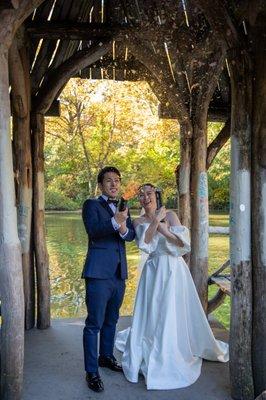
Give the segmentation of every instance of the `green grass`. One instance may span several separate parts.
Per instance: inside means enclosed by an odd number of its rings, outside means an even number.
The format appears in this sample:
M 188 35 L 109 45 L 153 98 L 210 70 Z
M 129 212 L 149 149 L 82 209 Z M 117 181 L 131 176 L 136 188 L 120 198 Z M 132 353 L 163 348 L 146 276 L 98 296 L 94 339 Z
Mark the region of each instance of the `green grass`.
M 229 258 L 229 236 L 223 235 L 222 236 L 216 235 L 210 235 L 209 242 L 209 275 L 210 275 Z M 220 307 L 215 310 L 213 314 L 225 327 L 229 328 L 230 320 L 230 297 L 226 296 L 225 300 Z M 209 299 L 213 297 L 217 290 L 217 286 L 212 284 L 209 288 Z M 229 272 L 229 268 L 223 272 L 225 273 Z
M 228 227 L 229 225 L 229 217 L 228 213 L 220 213 L 216 212 L 214 213 L 210 213 L 209 218 L 209 225 L 211 226 L 215 226 Z

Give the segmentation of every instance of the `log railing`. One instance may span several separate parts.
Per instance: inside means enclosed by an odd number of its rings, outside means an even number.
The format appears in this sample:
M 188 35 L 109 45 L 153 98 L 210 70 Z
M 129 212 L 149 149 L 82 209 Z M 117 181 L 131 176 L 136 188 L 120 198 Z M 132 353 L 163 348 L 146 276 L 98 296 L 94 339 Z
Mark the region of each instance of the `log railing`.
M 222 304 L 226 296 L 227 295 L 231 296 L 231 285 L 230 274 L 224 274 L 223 272 L 230 264 L 230 260 L 228 260 L 224 263 L 223 263 L 221 267 L 220 267 L 209 277 L 208 282 L 208 286 L 215 284 L 218 286 L 218 290 L 214 297 L 208 301 L 208 306 L 207 313 L 209 314 L 211 313 Z

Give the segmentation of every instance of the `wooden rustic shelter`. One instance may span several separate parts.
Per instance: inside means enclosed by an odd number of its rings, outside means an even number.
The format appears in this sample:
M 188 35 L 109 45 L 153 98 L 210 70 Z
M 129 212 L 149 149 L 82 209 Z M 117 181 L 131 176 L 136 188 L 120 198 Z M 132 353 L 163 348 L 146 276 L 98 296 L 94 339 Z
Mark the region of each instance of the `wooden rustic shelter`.
M 180 124 L 181 162 L 176 172 L 180 201 L 180 216 L 184 224 L 191 227 L 192 247 L 190 261 L 191 271 L 204 308 L 207 310 L 208 240 L 208 197 L 207 170 L 218 151 L 231 135 L 231 193 L 230 240 L 231 289 L 230 368 L 232 398 L 249 400 L 259 395 L 266 387 L 266 136 L 266 4 L 264 0 L 60 0 L 1 0 L 0 5 L 0 292 L 2 318 L 1 327 L 1 399 L 6 400 L 20 400 L 23 379 L 24 329 L 35 327 L 35 301 L 37 305 L 37 328 L 44 329 L 50 326 L 50 291 L 48 257 L 45 239 L 44 212 L 44 154 L 45 115 L 58 115 L 59 109 L 58 96 L 70 78 L 77 76 L 88 79 L 147 80 L 161 102 L 160 113 L 162 117 L 177 118 Z M 215 140 L 207 147 L 207 119 L 225 121 L 224 127 Z

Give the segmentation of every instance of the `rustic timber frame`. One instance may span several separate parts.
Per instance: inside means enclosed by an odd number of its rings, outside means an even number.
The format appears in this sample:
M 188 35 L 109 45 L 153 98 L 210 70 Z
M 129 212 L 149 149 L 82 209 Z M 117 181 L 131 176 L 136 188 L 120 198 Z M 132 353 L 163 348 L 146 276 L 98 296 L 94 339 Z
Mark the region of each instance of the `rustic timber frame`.
M 159 112 L 162 117 L 178 118 L 180 126 L 180 162 L 175 171 L 179 196 L 180 216 L 183 223 L 191 228 L 192 244 L 190 267 L 203 306 L 207 311 L 208 259 L 208 194 L 207 171 L 219 150 L 230 137 L 232 149 L 231 178 L 230 247 L 231 286 L 230 373 L 232 398 L 250 400 L 262 393 L 266 386 L 266 240 L 266 6 L 263 0 L 242 1 L 238 0 L 179 0 L 140 0 L 133 2 L 126 0 L 2 0 L 0 4 L 0 265 L 1 337 L 1 399 L 6 400 L 21 400 L 24 348 L 24 328 L 29 329 L 35 326 L 44 329 L 50 327 L 50 301 L 49 262 L 45 239 L 44 209 L 44 159 L 45 115 L 58 112 L 58 98 L 69 78 L 79 76 L 86 79 L 147 80 L 161 103 Z M 207 143 L 207 120 L 224 121 L 225 125 L 212 143 Z M 11 141 L 10 128 L 11 113 L 13 134 Z M 219 294 L 215 303 L 222 301 Z

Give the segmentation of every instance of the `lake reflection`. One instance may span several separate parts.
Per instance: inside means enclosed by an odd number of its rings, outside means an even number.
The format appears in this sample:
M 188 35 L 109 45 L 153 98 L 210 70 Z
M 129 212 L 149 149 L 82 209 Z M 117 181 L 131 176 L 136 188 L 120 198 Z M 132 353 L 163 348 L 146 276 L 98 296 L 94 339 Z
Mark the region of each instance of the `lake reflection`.
M 84 261 L 87 250 L 87 237 L 80 213 L 56 213 L 54 214 L 46 214 L 47 242 L 50 259 L 50 272 L 52 296 L 52 301 L 51 308 L 52 318 L 82 317 L 86 315 L 84 281 L 81 276 Z M 121 315 L 130 315 L 133 311 L 135 294 L 138 278 L 138 274 L 139 252 L 134 242 L 127 243 L 127 255 L 129 271 L 129 278 L 127 281 L 126 291 L 123 304 L 121 308 Z M 209 273 L 211 273 L 227 259 L 229 251 L 229 236 L 210 235 L 209 242 Z M 227 327 L 229 327 L 230 313 L 230 298 L 227 296 L 224 302 L 214 313 L 217 319 Z M 217 289 L 213 284 L 209 289 L 209 297 L 213 297 Z
M 53 214 L 46 214 L 47 244 L 49 254 L 52 300 L 51 308 L 52 318 L 81 317 L 86 315 L 84 281 L 81 276 L 84 260 L 87 250 L 87 237 L 80 214 L 70 213 L 57 213 Z M 138 277 L 137 264 L 138 266 L 139 253 L 134 241 L 133 243 L 127 243 L 127 248 L 129 275 L 124 301 L 121 310 L 121 315 L 128 315 L 132 314 L 135 294 Z

